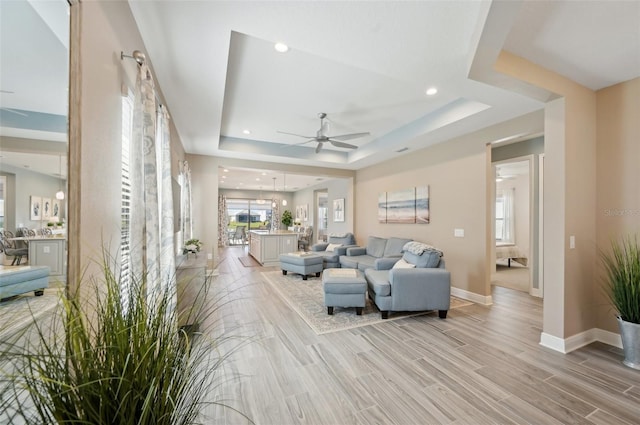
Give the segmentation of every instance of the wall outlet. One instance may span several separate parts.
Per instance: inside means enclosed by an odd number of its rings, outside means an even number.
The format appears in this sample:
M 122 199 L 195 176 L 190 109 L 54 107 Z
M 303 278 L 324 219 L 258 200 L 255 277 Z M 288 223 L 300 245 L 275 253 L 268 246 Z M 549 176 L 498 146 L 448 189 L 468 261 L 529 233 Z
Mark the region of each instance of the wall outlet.
M 212 260 L 213 258 L 212 253 L 208 253 L 207 256 L 207 258 L 208 260 Z
M 458 237 L 460 238 L 464 237 L 464 229 L 461 229 L 458 228 L 454 229 L 454 237 Z
M 43 249 L 43 253 L 47 254 L 50 253 L 50 247 L 48 246 L 44 246 Z
M 575 237 L 576 236 L 572 235 L 571 234 L 569 242 L 570 246 L 570 249 L 575 249 Z

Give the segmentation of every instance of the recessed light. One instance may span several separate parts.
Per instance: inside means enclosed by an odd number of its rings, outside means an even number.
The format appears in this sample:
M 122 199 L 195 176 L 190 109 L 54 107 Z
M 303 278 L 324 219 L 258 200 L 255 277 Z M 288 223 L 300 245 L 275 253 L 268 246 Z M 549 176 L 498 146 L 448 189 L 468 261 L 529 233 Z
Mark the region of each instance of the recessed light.
M 251 131 L 247 129 L 244 129 L 243 132 L 243 134 L 247 135 L 251 134 Z
M 438 89 L 434 87 L 431 87 L 427 89 L 426 92 L 427 95 L 432 96 L 438 93 Z
M 259 181 L 260 181 L 260 178 L 258 177 L 254 180 Z
M 284 53 L 288 51 L 289 49 L 289 48 L 286 44 L 279 42 L 274 45 L 275 50 L 281 53 Z
M 268 174 L 266 172 L 262 172 L 261 175 L 265 176 Z
M 229 170 L 227 169 L 223 169 L 224 172 L 229 172 Z

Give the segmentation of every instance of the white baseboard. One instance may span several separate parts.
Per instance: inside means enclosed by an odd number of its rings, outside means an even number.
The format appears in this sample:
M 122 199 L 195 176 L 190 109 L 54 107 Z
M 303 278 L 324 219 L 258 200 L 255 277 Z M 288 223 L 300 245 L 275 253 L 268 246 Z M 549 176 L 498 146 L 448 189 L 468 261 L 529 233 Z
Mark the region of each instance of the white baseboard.
M 451 289 L 451 295 L 459 298 L 483 305 L 492 305 L 493 303 L 491 295 L 487 296 L 483 296 L 472 292 L 457 288 L 453 287 Z
M 566 354 L 596 341 L 600 342 L 620 348 L 622 348 L 621 338 L 618 334 L 598 328 L 593 328 L 586 331 L 576 334 L 564 339 L 543 332 L 541 335 L 540 345 L 562 353 Z

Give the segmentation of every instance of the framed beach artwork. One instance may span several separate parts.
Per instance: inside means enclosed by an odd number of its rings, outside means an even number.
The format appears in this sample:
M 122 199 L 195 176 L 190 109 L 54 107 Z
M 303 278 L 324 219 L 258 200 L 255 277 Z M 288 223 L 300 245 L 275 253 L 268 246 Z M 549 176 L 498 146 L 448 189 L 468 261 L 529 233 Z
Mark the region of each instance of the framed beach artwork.
M 387 223 L 416 223 L 416 188 L 411 188 L 402 190 L 387 193 L 386 211 L 387 219 Z
M 335 199 L 333 202 L 333 210 L 334 222 L 344 222 L 345 220 L 345 200 L 346 199 L 343 198 L 339 199 Z
M 30 196 L 30 220 L 34 221 L 38 221 L 42 219 L 42 198 L 38 196 Z
M 51 218 L 52 208 L 52 203 L 51 198 L 42 198 L 42 218 L 43 220 L 47 220 Z
M 429 186 L 424 186 L 420 187 L 416 187 L 416 223 L 421 224 L 428 224 L 430 221 L 429 198 Z
M 383 192 L 379 194 L 378 199 L 378 222 L 381 223 L 386 223 L 387 221 L 386 208 L 387 196 L 387 192 Z

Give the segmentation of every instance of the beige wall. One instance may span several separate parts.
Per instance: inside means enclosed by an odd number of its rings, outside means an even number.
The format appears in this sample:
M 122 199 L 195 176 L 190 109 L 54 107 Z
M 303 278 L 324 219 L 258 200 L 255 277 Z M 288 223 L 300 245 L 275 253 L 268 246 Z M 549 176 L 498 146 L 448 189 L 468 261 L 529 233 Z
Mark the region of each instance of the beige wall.
M 597 245 L 598 249 L 608 249 L 611 238 L 618 238 L 623 235 L 634 234 L 640 235 L 640 77 L 636 79 L 600 90 L 597 94 L 597 179 L 596 187 L 597 197 L 596 209 Z M 618 333 L 617 324 L 615 320 L 615 312 L 601 290 L 602 278 L 602 269 L 598 268 L 598 278 L 595 293 L 597 308 L 597 327 Z
M 488 143 L 524 130 L 533 133 L 542 129 L 542 113 L 533 113 L 482 130 L 466 136 L 414 152 L 386 162 L 360 170 L 356 173 L 355 196 L 355 233 L 358 244 L 365 245 L 369 236 L 389 237 L 394 236 L 410 238 L 431 244 L 444 251 L 447 268 L 452 274 L 452 286 L 485 297 L 490 296 L 489 268 L 490 254 L 487 247 L 492 245 L 490 234 L 491 199 L 493 195 L 489 188 L 493 181 Z M 396 190 L 425 185 L 430 185 L 430 225 L 377 223 L 377 202 L 379 192 Z M 464 229 L 464 238 L 453 237 L 455 228 Z
M 80 37 L 79 51 L 72 51 L 72 60 L 79 59 L 79 76 L 72 65 L 71 86 L 71 96 L 79 98 L 78 110 L 71 106 L 70 124 L 72 128 L 79 125 L 80 135 L 72 130 L 70 162 L 70 191 L 69 195 L 70 213 L 69 220 L 77 231 L 70 234 L 70 255 L 77 256 L 69 265 L 77 264 L 81 267 L 89 267 L 88 273 L 99 271 L 92 261 L 100 258 L 103 245 L 108 246 L 111 255 L 116 255 L 119 246 L 121 189 L 121 85 L 135 81 L 136 63 L 131 60 L 121 61 L 120 51 L 145 50 L 127 2 L 83 2 L 72 6 L 73 19 L 79 18 L 80 26 L 78 33 L 72 33 L 72 37 Z M 177 164 L 184 151 L 172 123 L 172 164 Z M 80 92 L 75 92 L 75 82 L 80 84 Z M 72 290 L 75 282 L 69 282 Z M 70 275 L 78 276 L 77 270 Z M 72 49 L 79 44 L 72 43 Z

